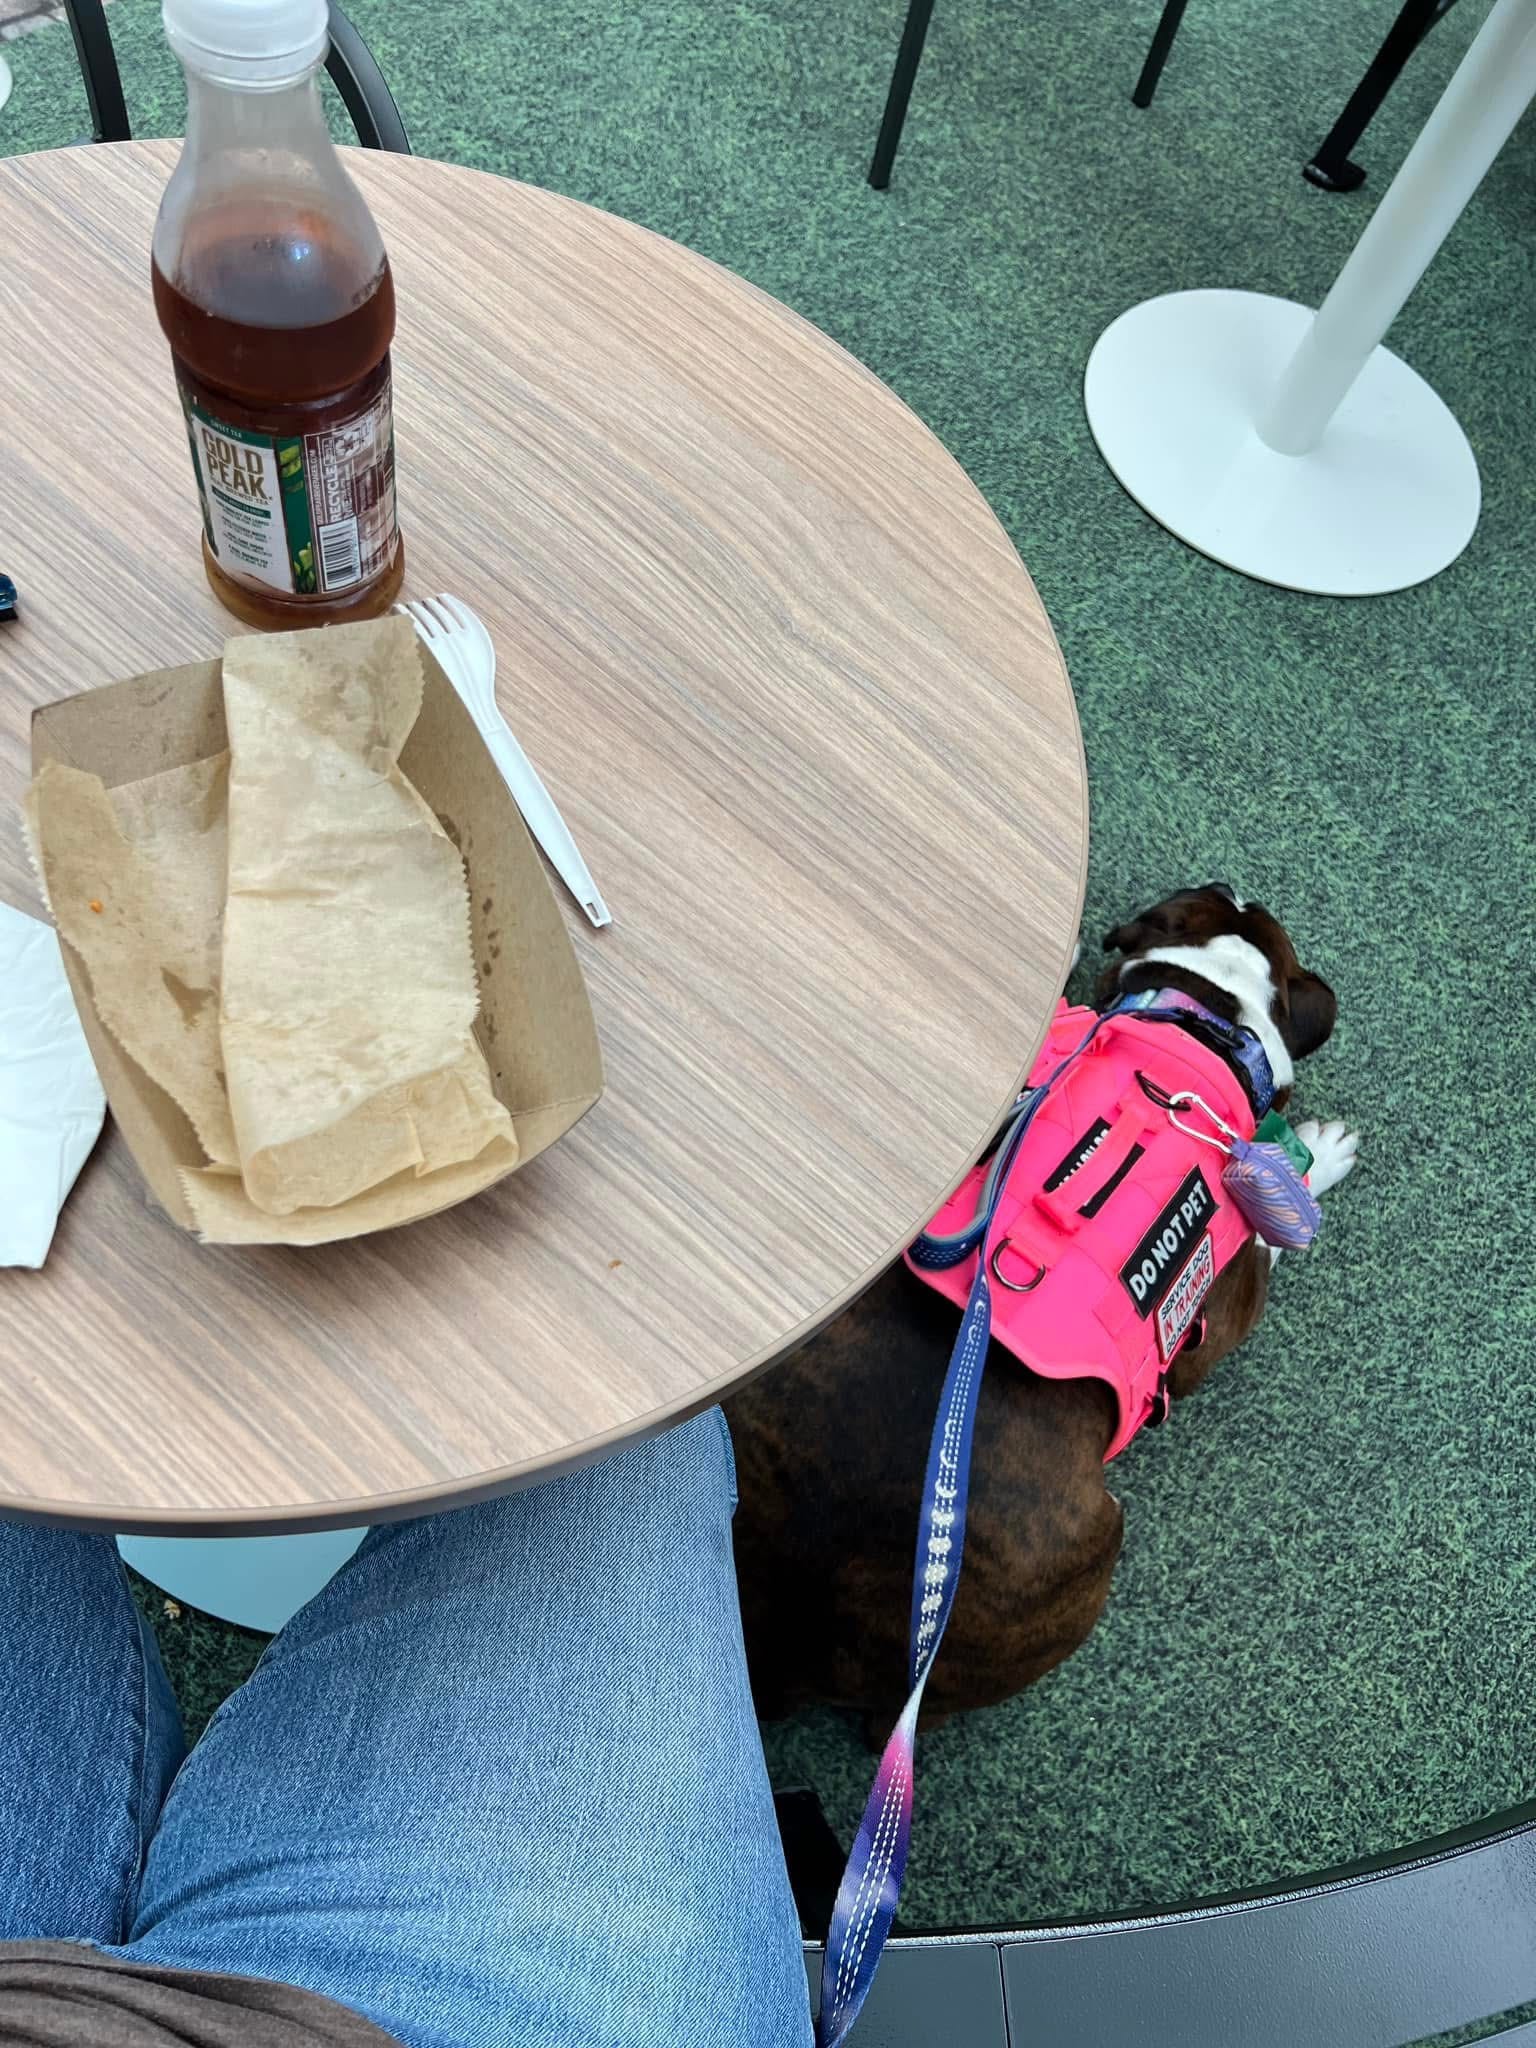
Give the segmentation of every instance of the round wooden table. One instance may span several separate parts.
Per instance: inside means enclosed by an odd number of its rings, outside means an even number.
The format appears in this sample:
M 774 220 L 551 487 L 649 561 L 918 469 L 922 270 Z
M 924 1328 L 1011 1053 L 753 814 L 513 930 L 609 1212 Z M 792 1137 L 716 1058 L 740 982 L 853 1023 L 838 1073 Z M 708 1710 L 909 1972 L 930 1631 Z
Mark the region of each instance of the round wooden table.
M 594 1112 L 543 1158 L 476 1200 L 409 1228 L 314 1251 L 205 1249 L 159 1214 L 111 1127 L 76 1189 L 42 1272 L 0 1271 L 0 1513 L 125 1530 L 246 1534 L 344 1525 L 459 1503 L 577 1463 L 720 1398 L 833 1316 L 893 1258 L 980 1152 L 1033 1055 L 1067 971 L 1081 905 L 1087 831 L 1085 776 L 1073 699 L 1048 619 L 1012 546 L 965 474 L 883 384 L 806 322 L 738 278 L 649 232 L 547 192 L 422 159 L 352 152 L 348 163 L 378 216 L 397 276 L 396 411 L 408 595 L 452 590 L 476 606 L 497 639 L 502 706 L 559 800 L 617 920 L 597 934 L 565 900 L 605 1049 L 607 1091 Z M 18 582 L 23 619 L 0 634 L 0 896 L 39 909 L 17 819 L 34 705 L 141 670 L 213 655 L 232 626 L 203 583 L 191 465 L 147 282 L 151 225 L 175 144 L 86 147 L 0 162 L 0 567 Z

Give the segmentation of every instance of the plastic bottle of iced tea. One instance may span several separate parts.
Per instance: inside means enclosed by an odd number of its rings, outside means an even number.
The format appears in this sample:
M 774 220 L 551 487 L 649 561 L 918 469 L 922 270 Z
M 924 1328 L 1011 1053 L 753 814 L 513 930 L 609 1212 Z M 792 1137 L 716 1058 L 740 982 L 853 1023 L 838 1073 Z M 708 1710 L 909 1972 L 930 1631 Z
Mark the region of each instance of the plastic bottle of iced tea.
M 152 277 L 155 307 L 172 352 L 201 502 L 205 569 L 215 594 L 251 625 L 288 627 L 372 616 L 387 608 L 400 587 L 404 558 L 396 521 L 390 354 L 396 314 L 391 274 L 377 226 L 329 139 L 316 82 L 327 47 L 326 0 L 164 0 L 165 31 L 187 74 L 189 108 L 186 144 L 162 199 L 153 242 Z

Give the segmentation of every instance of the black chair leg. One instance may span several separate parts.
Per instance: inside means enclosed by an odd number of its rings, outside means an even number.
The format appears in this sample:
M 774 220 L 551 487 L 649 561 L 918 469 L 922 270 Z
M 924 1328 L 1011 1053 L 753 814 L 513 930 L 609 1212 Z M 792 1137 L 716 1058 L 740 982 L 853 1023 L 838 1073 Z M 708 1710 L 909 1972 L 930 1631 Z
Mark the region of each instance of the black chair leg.
M 1133 104 L 1144 109 L 1150 107 L 1159 80 L 1184 14 L 1188 0 L 1166 0 L 1150 47 L 1132 96 Z
M 381 70 L 362 37 L 338 4 L 329 7 L 330 48 L 326 68 L 351 116 L 363 147 L 409 154 L 411 150 L 403 120 Z
M 1449 11 L 1455 0 L 1406 0 L 1393 25 L 1326 139 L 1302 171 L 1305 179 L 1324 190 L 1346 192 L 1359 188 L 1367 173 L 1350 160 L 1350 154 L 1413 53 L 1430 29 Z
M 830 1827 L 814 1789 L 799 1787 L 774 1792 L 774 1802 L 788 1872 L 805 1938 L 821 1940 L 829 1926 L 847 1855 Z
M 131 140 L 131 131 L 119 73 L 101 0 L 65 0 L 65 9 L 72 32 L 87 97 L 92 126 L 92 139 L 98 143 Z
M 891 80 L 884 114 L 869 174 L 869 183 L 877 189 L 887 189 L 903 128 L 911 92 L 923 51 L 934 0 L 911 0 Z

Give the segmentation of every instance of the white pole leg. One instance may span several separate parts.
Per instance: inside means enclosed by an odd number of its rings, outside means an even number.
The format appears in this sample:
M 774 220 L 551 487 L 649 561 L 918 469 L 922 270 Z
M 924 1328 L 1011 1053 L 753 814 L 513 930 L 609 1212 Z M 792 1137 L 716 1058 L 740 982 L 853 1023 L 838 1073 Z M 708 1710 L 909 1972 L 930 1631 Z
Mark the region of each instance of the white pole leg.
M 1531 0 L 1498 0 L 1346 262 L 1258 422 L 1261 437 L 1279 452 L 1301 456 L 1316 447 L 1340 403 L 1432 260 L 1536 92 L 1536 7 Z
M 1463 550 L 1476 527 L 1481 495 L 1474 456 L 1454 417 L 1426 382 L 1379 343 L 1536 90 L 1536 0 L 1499 0 L 1318 313 L 1282 299 L 1236 291 L 1190 291 L 1150 301 L 1121 316 L 1097 341 L 1085 375 L 1085 404 L 1100 451 L 1127 491 L 1163 525 L 1212 558 L 1262 580 L 1322 594 L 1363 595 L 1404 588 L 1436 574 Z

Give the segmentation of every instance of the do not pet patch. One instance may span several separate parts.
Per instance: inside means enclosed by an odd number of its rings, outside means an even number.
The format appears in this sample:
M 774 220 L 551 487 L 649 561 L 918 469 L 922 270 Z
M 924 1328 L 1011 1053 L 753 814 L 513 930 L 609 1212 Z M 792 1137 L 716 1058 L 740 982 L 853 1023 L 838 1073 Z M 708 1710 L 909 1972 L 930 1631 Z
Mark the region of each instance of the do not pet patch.
M 1172 1199 L 1161 1212 L 1119 1272 L 1141 1319 L 1146 1320 L 1157 1310 L 1182 1272 L 1198 1239 L 1205 1234 L 1216 1213 L 1216 1202 L 1198 1166 L 1189 1173 Z

